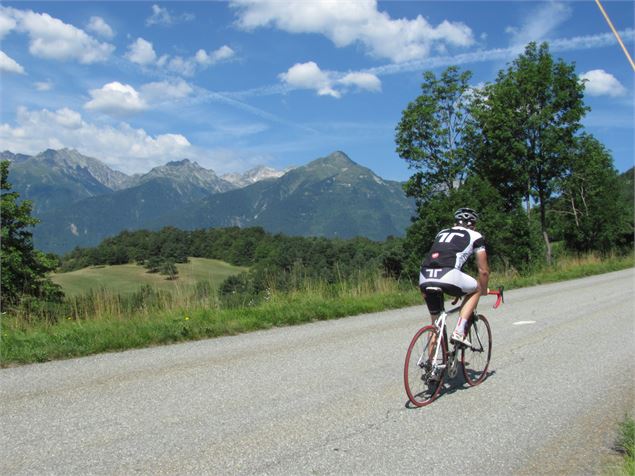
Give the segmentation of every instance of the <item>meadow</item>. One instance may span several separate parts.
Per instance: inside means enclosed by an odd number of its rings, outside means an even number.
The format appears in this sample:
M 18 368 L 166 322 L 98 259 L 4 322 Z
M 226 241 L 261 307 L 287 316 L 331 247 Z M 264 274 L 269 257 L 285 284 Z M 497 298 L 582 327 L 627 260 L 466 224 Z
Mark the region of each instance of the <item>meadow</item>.
M 303 279 L 291 290 L 279 291 L 273 285 L 257 299 L 246 297 L 243 301 L 227 300 L 216 291 L 214 282 L 200 281 L 192 285 L 168 283 L 175 286 L 171 291 L 145 286 L 127 296 L 103 289 L 68 298 L 66 318 L 51 320 L 26 318 L 22 316 L 3 315 L 0 333 L 0 366 L 84 356 L 99 353 L 235 334 L 280 326 L 293 325 L 421 304 L 422 300 L 417 287 L 411 281 L 401 281 L 382 276 L 380 272 L 361 272 L 354 276 L 330 284 L 323 280 Z M 504 286 L 508 289 L 570 279 L 629 268 L 634 266 L 634 255 L 601 257 L 593 254 L 579 258 L 562 258 L 552 267 L 545 267 L 524 275 L 511 271 L 492 271 L 490 287 Z M 109 274 L 113 289 L 126 289 L 126 285 L 114 282 L 113 272 L 106 267 L 83 271 Z M 203 268 L 206 261 L 194 260 L 192 269 Z
M 52 274 L 51 278 L 53 282 L 60 285 L 66 295 L 70 297 L 82 295 L 92 290 L 104 290 L 117 294 L 127 294 L 135 292 L 148 285 L 154 288 L 174 292 L 177 288 L 190 286 L 202 281 L 211 283 L 212 287 L 217 288 L 229 276 L 237 274 L 247 270 L 246 267 L 235 266 L 219 260 L 200 258 L 190 258 L 188 263 L 177 263 L 178 279 L 170 280 L 158 273 L 148 273 L 144 267 L 136 264 L 93 266 L 70 272 Z

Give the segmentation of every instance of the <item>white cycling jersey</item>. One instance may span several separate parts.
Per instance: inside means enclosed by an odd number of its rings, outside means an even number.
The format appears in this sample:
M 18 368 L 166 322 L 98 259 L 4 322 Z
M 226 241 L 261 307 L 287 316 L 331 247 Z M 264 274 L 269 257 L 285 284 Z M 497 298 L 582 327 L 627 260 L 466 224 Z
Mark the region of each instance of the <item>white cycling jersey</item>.
M 444 291 L 455 296 L 474 293 L 477 288 L 477 283 L 474 278 L 461 271 L 467 260 L 473 253 L 485 251 L 485 242 L 483 237 L 479 232 L 459 226 L 442 230 L 438 233 L 430 250 L 424 259 L 421 268 L 419 284 L 422 289 L 428 286 L 440 286 Z
M 461 270 L 468 258 L 475 252 L 485 250 L 485 242 L 483 237 L 479 232 L 460 226 L 454 226 L 454 227 L 442 230 L 438 233 L 432 246 L 422 264 L 422 268 L 447 268 L 452 267 Z

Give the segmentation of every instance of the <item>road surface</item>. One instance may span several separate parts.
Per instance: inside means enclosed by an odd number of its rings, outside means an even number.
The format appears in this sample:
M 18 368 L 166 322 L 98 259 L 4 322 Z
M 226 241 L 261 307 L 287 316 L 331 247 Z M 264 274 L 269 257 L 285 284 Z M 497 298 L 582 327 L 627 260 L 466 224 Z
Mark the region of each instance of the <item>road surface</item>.
M 494 296 L 482 298 L 479 310 L 490 318 L 493 335 L 491 374 L 479 387 L 467 388 L 460 373 L 432 405 L 419 409 L 408 408 L 402 380 L 403 361 L 410 338 L 427 317 L 423 306 L 222 338 L 0 370 L 0 475 L 64 474 L 452 474 L 597 474 L 609 460 L 617 423 L 634 410 L 634 303 L 634 269 L 582 279 L 506 292 L 506 304 L 493 311 Z

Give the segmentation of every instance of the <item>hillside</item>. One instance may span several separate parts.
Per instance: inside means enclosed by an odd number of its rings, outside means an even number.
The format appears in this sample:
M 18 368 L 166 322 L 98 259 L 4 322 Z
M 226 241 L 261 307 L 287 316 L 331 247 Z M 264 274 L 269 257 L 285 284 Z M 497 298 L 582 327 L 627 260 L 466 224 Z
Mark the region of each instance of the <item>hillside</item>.
M 163 223 L 186 229 L 195 227 L 260 226 L 269 231 L 299 236 L 318 236 L 348 238 L 358 236 L 381 240 L 390 235 L 402 236 L 414 211 L 414 204 L 407 199 L 399 183 L 383 180 L 368 169 L 357 164 L 342 152 L 337 152 L 293 170 L 276 180 L 263 181 L 241 189 L 210 196 L 163 219 Z
M 116 234 L 121 231 L 147 228 L 149 223 L 160 220 L 163 215 L 173 211 L 177 213 L 195 199 L 206 194 L 206 190 L 194 184 L 156 177 L 137 186 L 109 194 L 85 199 L 75 203 L 71 206 L 60 208 L 40 214 L 41 223 L 34 228 L 34 243 L 38 249 L 60 253 L 68 251 L 76 246 L 86 247 L 96 245 L 105 238 Z
M 84 156 L 73 150 L 63 149 L 58 151 L 49 149 L 35 156 L 29 156 L 4 152 L 1 159 L 10 159 L 12 163 L 10 169 L 9 180 L 14 190 L 18 192 L 22 199 L 32 200 L 34 213 L 36 215 L 65 206 L 82 199 L 111 193 L 124 187 L 129 183 L 129 177 L 122 173 L 112 170 L 96 159 Z
M 151 285 L 156 288 L 173 290 L 179 287 L 191 285 L 201 281 L 209 281 L 215 287 L 220 285 L 224 279 L 231 275 L 235 275 L 247 269 L 243 267 L 234 266 L 219 260 L 199 258 L 190 258 L 188 263 L 177 264 L 178 274 L 178 279 L 172 281 L 157 273 L 149 273 L 141 266 L 134 264 L 92 267 L 66 273 L 58 273 L 51 275 L 52 280 L 57 284 L 61 285 L 66 295 L 71 296 L 84 294 L 91 289 L 96 290 L 103 289 L 115 293 L 124 294 L 133 292 L 145 285 Z

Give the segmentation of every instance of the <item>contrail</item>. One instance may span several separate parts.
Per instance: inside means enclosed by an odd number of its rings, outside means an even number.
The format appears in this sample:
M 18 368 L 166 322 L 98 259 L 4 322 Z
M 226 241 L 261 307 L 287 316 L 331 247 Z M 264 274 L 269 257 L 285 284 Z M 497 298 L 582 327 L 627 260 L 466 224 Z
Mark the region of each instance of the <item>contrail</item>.
M 426 68 L 434 68 L 446 66 L 505 60 L 514 58 L 524 50 L 524 46 L 514 46 L 512 47 L 491 49 L 449 56 L 436 57 L 396 64 L 392 64 L 366 69 L 365 72 L 379 76 L 397 74 L 408 72 L 419 71 Z M 551 52 L 560 52 L 591 49 L 610 46 L 616 43 L 615 37 L 610 33 L 605 33 L 596 35 L 582 36 L 548 41 Z M 635 30 L 627 29 L 620 33 L 624 39 L 635 39 Z
M 512 59 L 525 50 L 523 45 L 501 48 L 497 48 L 477 51 L 449 56 L 440 56 L 394 64 L 389 64 L 361 70 L 359 71 L 379 76 L 384 76 L 412 72 L 416 72 L 426 69 L 457 65 L 469 64 L 508 60 Z M 581 36 L 551 40 L 546 40 L 550 46 L 550 51 L 556 53 L 561 52 L 601 48 L 616 44 L 616 38 L 610 33 L 602 33 L 593 35 Z M 226 98 L 242 99 L 243 98 L 284 94 L 300 88 L 295 88 L 289 85 L 275 84 L 246 90 L 220 93 Z M 629 28 L 620 32 L 622 38 L 629 40 L 635 39 L 635 30 Z M 342 72 L 330 71 L 334 78 L 345 76 L 349 72 Z

